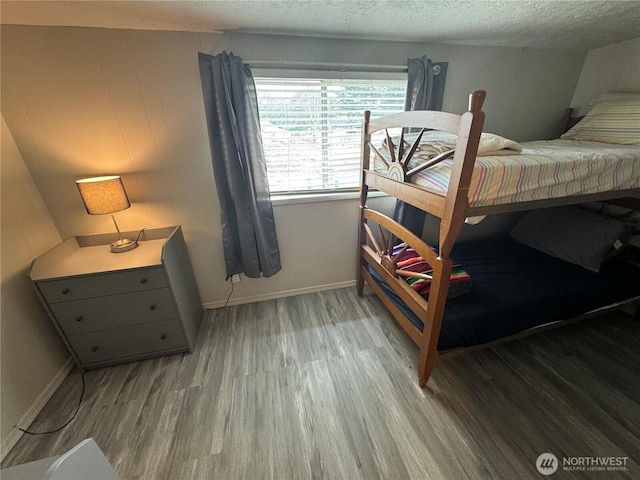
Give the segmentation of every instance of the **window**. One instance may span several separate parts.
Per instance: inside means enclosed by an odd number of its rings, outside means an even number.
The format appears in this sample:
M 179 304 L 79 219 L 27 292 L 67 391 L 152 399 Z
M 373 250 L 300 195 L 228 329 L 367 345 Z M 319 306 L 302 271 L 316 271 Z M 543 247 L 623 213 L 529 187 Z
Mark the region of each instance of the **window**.
M 271 193 L 308 192 L 358 188 L 360 178 L 360 152 L 361 128 L 364 110 L 370 110 L 373 118 L 403 111 L 406 86 L 406 80 L 355 80 L 296 78 L 273 78 L 255 77 L 262 134 Z

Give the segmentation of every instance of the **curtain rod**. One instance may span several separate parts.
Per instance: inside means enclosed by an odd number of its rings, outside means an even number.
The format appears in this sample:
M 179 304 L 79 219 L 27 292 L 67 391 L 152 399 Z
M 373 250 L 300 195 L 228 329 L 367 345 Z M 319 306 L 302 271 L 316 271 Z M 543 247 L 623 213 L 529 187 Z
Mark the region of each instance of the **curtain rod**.
M 255 61 L 244 61 L 253 68 L 276 69 L 301 70 L 335 71 L 348 72 L 405 73 L 409 70 L 404 66 L 365 64 L 327 63 L 311 62 L 277 62 Z M 433 63 L 433 71 L 434 75 L 438 75 L 441 69 L 439 65 Z

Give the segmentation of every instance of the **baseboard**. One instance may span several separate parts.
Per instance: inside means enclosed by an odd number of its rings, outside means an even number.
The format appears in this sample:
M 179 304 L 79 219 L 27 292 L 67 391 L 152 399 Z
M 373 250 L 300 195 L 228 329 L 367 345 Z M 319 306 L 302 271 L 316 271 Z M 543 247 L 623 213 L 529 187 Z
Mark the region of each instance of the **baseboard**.
M 348 281 L 297 289 L 277 292 L 266 294 L 244 297 L 235 298 L 231 297 L 227 305 L 228 306 L 238 305 L 294 296 L 336 289 L 352 287 L 356 284 L 355 280 Z M 217 309 L 225 306 L 225 301 L 218 301 L 203 304 L 203 309 Z
M 32 405 L 17 423 L 23 428 L 27 428 L 32 423 L 43 408 L 74 367 L 73 359 L 69 358 Z M 0 461 L 4 459 L 7 454 L 16 444 L 22 436 L 24 434 L 14 425 L 6 437 L 2 442 L 0 456 Z

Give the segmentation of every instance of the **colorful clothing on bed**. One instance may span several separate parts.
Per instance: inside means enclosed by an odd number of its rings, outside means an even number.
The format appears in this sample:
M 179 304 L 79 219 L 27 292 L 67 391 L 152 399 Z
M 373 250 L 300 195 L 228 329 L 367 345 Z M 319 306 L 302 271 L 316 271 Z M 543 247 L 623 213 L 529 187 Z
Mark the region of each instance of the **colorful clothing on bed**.
M 429 294 L 432 284 L 433 268 L 420 256 L 412 248 L 408 248 L 399 260 L 397 264 L 397 268 L 407 271 L 423 274 L 431 278 L 427 279 L 408 277 L 403 277 L 406 282 L 418 293 L 426 298 Z M 448 298 L 454 298 L 468 292 L 471 287 L 471 277 L 460 265 L 454 263 L 451 274 L 448 294 Z M 405 244 L 401 244 L 394 247 L 393 255 L 397 255 L 401 251 Z

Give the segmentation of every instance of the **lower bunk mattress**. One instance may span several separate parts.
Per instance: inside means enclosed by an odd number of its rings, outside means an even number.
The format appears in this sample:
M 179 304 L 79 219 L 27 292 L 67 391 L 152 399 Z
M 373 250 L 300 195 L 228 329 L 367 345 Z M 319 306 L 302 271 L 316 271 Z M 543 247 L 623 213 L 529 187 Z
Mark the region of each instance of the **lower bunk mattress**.
M 571 318 L 597 309 L 640 296 L 640 269 L 617 258 L 604 262 L 598 274 L 525 246 L 506 235 L 476 241 L 456 244 L 451 257 L 468 272 L 471 278 L 471 290 L 462 296 L 447 300 L 438 346 L 439 351 L 481 344 L 521 332 L 528 329 L 548 323 Z M 417 328 L 423 330 L 423 323 L 402 301 L 370 266 L 368 270 L 387 295 Z

